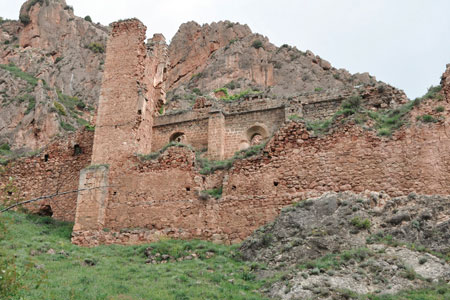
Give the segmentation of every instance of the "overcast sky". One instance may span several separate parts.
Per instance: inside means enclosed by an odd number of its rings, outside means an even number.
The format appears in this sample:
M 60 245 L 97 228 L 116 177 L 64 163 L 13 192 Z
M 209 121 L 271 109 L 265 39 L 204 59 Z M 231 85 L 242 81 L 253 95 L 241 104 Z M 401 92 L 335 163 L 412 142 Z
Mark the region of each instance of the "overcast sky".
M 410 99 L 423 95 L 429 86 L 438 84 L 446 64 L 450 62 L 450 0 L 444 0 L 271 0 L 80 0 L 67 0 L 67 4 L 74 7 L 75 14 L 82 17 L 90 15 L 94 21 L 106 25 L 119 19 L 138 17 L 148 28 L 148 36 L 158 32 L 164 34 L 169 42 L 181 23 L 193 20 L 200 24 L 223 20 L 228 20 L 249 25 L 253 32 L 258 32 L 268 37 L 275 45 L 290 44 L 304 51 L 308 49 L 328 60 L 335 68 L 344 68 L 353 73 L 360 72 L 368 72 L 379 80 L 389 83 L 405 91 Z M 22 0 L 0 0 L 0 16 L 12 19 L 17 19 Z

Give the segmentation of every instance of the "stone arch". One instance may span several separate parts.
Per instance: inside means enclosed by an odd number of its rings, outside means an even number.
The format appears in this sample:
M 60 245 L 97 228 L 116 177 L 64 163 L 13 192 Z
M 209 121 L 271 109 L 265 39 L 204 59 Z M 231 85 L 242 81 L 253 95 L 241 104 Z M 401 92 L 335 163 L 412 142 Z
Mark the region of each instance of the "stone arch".
M 53 213 L 51 205 L 47 204 L 45 205 L 41 205 L 40 209 L 39 207 L 38 215 L 43 216 L 53 216 Z
M 186 139 L 184 132 L 174 132 L 170 137 L 169 142 L 184 143 Z
M 246 136 L 250 146 L 256 145 L 261 143 L 265 141 L 269 137 L 269 133 L 267 127 L 263 124 L 255 124 L 246 131 Z

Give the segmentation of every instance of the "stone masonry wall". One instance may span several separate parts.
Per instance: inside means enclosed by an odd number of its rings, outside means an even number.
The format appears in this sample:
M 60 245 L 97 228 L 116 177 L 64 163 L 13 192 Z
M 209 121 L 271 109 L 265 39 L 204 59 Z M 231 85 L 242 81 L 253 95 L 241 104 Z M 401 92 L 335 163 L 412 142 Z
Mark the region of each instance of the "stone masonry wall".
M 93 164 L 114 164 L 120 161 L 130 153 L 148 153 L 151 149 L 151 137 L 153 122 L 154 99 L 152 98 L 153 86 L 148 77 L 154 70 L 149 70 L 145 67 L 150 63 L 147 56 L 147 49 L 144 43 L 145 39 L 146 27 L 139 21 L 134 19 L 114 23 L 107 45 L 107 52 L 99 105 L 92 160 Z
M 251 138 L 248 134 L 260 132 L 253 132 L 251 127 L 260 127 L 263 132 L 264 138 L 268 138 L 278 130 L 285 120 L 285 110 L 283 106 L 278 106 L 238 112 L 234 109 L 232 113 L 223 113 L 219 111 L 203 112 L 188 112 L 183 114 L 162 116 L 155 119 L 155 124 L 153 131 L 152 149 L 155 151 L 160 149 L 169 143 L 171 136 L 177 133 L 183 133 L 184 137 L 182 143 L 190 145 L 197 150 L 208 148 L 208 157 L 218 160 L 232 157 L 236 151 L 240 150 L 249 146 Z
M 179 238 L 199 238 L 228 243 L 240 242 L 260 226 L 273 220 L 283 206 L 331 191 L 348 191 L 363 192 L 368 190 L 384 191 L 391 196 L 407 195 L 412 192 L 423 194 L 450 194 L 450 132 L 448 120 L 450 106 L 445 102 L 439 102 L 447 106 L 444 120 L 434 124 L 417 123 L 396 132 L 392 138 L 382 138 L 373 133 L 351 123 L 334 129 L 334 133 L 319 138 L 311 136 L 301 123 L 289 122 L 273 137 L 261 155 L 236 161 L 230 170 L 208 176 L 199 174 L 195 164 L 195 155 L 190 149 L 176 147 L 170 148 L 155 161 L 141 163 L 117 180 L 117 189 L 111 192 L 113 201 L 107 208 L 105 226 L 107 230 L 75 233 L 73 241 L 78 244 L 93 245 L 104 243 L 139 243 L 157 240 L 162 237 Z M 199 191 L 220 187 L 224 188 L 221 199 L 199 197 Z M 418 115 L 421 111 L 413 111 L 413 116 Z M 429 105 L 425 105 L 424 110 L 428 110 Z
M 183 143 L 189 144 L 193 146 L 194 148 L 199 149 L 207 148 L 208 144 L 208 118 L 199 118 L 194 120 L 182 121 L 178 121 L 176 120 L 171 123 L 167 124 L 157 125 L 153 127 L 153 131 L 152 146 L 153 151 L 156 151 L 162 148 L 170 142 L 170 137 L 174 134 L 179 133 L 183 133 L 185 137 Z
M 80 170 L 89 165 L 92 153 L 93 132 L 86 131 L 82 131 L 70 135 L 65 139 L 58 140 L 43 149 L 39 155 L 27 158 L 18 159 L 10 163 L 4 167 L 0 167 L 0 199 L 8 201 L 22 201 L 46 195 L 77 190 L 79 178 Z M 35 213 L 49 213 L 48 206 L 50 207 L 54 218 L 67 221 L 74 221 L 77 193 L 72 193 L 63 196 L 59 196 L 54 198 L 29 204 L 25 207 Z
M 245 148 L 249 146 L 252 138 L 251 133 L 259 133 L 264 138 L 268 138 L 273 134 L 281 127 L 285 120 L 285 114 L 284 107 L 280 107 L 278 108 L 243 113 L 231 114 L 225 116 L 225 150 L 224 157 L 227 158 L 232 157 L 236 151 Z M 256 127 L 256 131 L 252 130 Z

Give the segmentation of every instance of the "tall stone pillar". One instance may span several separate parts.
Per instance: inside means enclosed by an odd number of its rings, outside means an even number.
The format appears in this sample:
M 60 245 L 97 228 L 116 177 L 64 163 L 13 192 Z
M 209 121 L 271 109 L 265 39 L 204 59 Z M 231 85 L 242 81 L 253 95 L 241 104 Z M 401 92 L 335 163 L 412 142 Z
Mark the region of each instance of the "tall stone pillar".
M 151 140 L 151 131 L 153 120 L 153 100 L 151 96 L 154 87 L 150 82 L 150 78 L 146 77 L 146 65 L 149 64 L 145 42 L 146 27 L 139 20 L 133 19 L 112 24 L 112 31 L 108 40 L 104 74 L 100 96 L 92 159 L 92 164 L 108 164 L 113 168 L 115 164 L 132 154 L 150 150 Z
M 81 237 L 85 234 L 93 236 L 96 230 L 102 230 L 105 225 L 108 202 L 111 193 L 110 189 L 114 185 L 114 194 L 121 190 L 122 179 L 130 164 L 130 158 L 137 153 L 150 153 L 154 105 L 154 92 L 153 77 L 155 72 L 152 61 L 149 57 L 145 43 L 146 28 L 137 18 L 114 23 L 107 44 L 105 67 L 99 101 L 99 105 L 95 133 L 91 166 L 81 171 L 79 186 L 80 191 L 77 200 L 76 218 L 72 242 L 82 244 L 92 244 Z
M 225 117 L 221 111 L 212 111 L 209 116 L 208 125 L 208 158 L 216 160 L 223 160 L 225 151 Z

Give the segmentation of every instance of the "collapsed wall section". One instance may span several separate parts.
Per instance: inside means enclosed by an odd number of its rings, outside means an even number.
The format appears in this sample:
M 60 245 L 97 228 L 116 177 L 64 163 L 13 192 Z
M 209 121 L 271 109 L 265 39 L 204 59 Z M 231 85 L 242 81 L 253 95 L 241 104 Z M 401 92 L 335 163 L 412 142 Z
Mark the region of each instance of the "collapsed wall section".
M 93 132 L 84 130 L 69 135 L 63 139 L 58 139 L 42 149 L 39 154 L 34 155 L 30 157 L 20 158 L 9 163 L 5 166 L 0 166 L 0 198 L 4 205 L 10 203 L 10 204 L 44 196 L 52 195 L 70 191 L 74 192 L 35 202 L 26 205 L 25 208 L 31 212 L 52 217 L 59 220 L 70 221 L 74 222 L 77 196 L 76 191 L 78 187 L 79 177 L 80 170 L 90 164 L 92 154 Z

